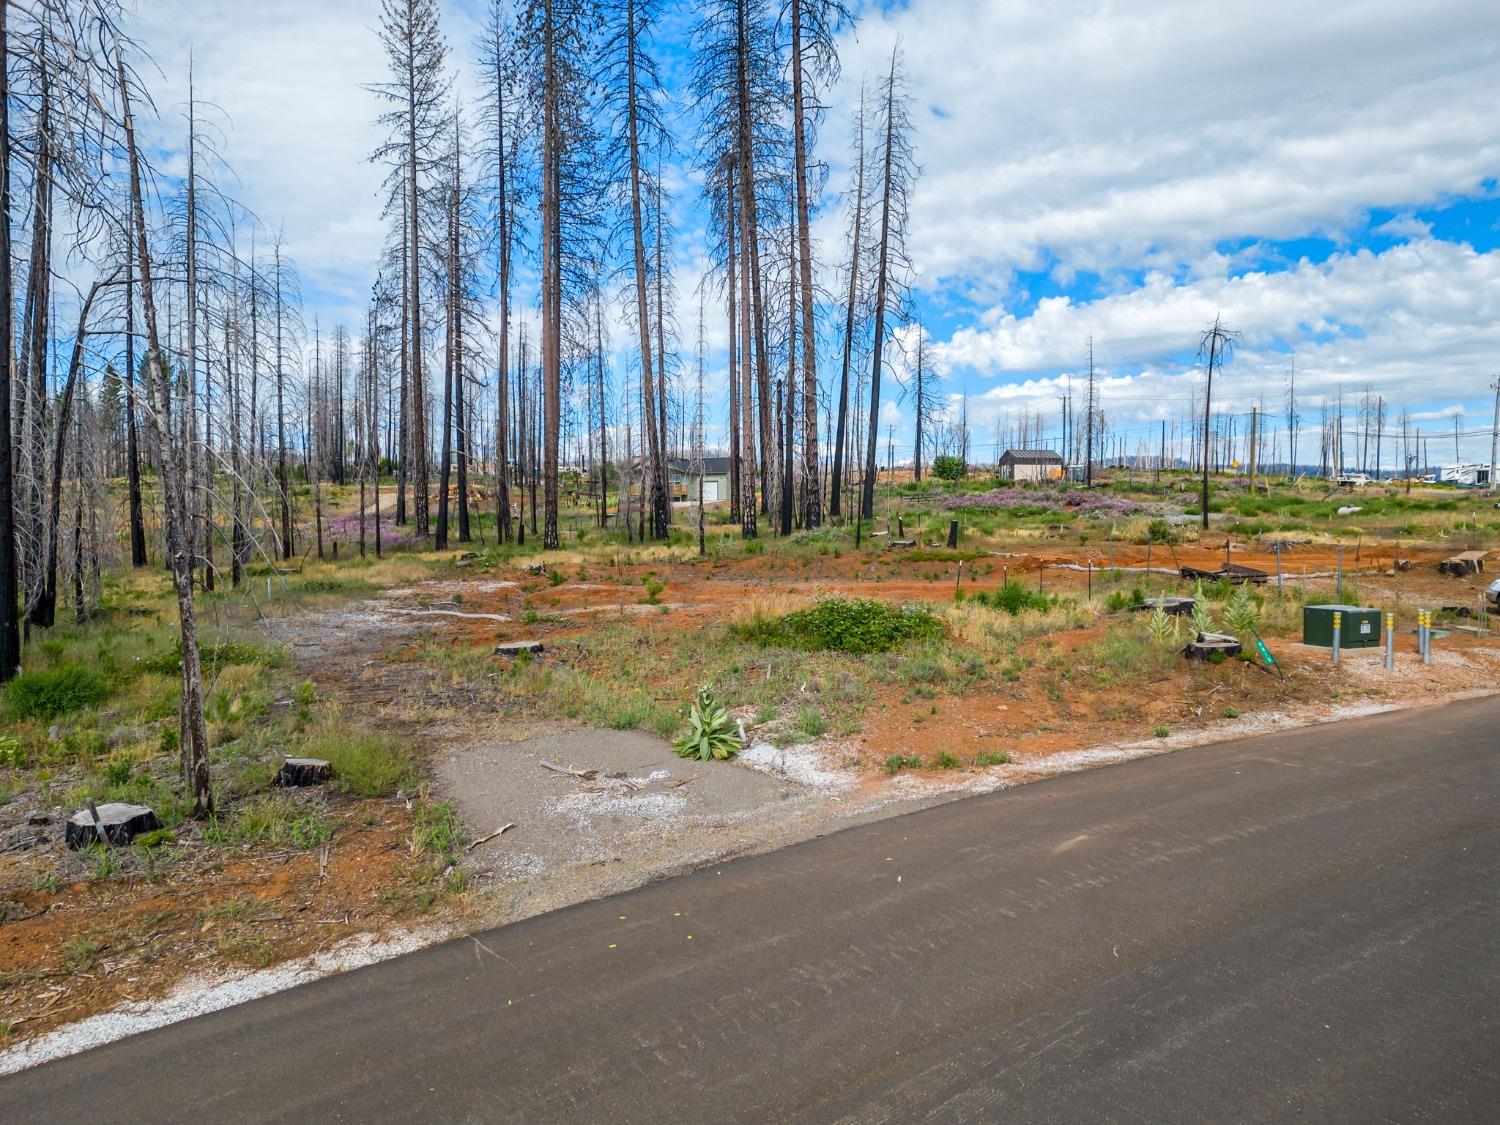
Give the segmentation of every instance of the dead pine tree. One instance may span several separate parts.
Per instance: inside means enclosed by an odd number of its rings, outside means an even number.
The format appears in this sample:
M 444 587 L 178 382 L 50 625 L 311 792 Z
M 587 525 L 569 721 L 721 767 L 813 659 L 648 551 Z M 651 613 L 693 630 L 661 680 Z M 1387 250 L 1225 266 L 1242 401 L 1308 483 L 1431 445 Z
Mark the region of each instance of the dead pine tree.
M 533 438 L 541 471 L 541 534 L 544 550 L 559 548 L 560 465 L 564 407 L 564 371 L 570 356 L 586 356 L 589 349 L 589 299 L 596 282 L 601 250 L 597 243 L 599 180 L 593 106 L 596 7 L 587 0 L 528 0 L 522 11 L 518 38 L 532 79 L 526 94 L 532 120 L 540 124 L 538 191 L 540 238 L 540 414 Z
M 658 323 L 664 314 L 659 301 L 653 305 L 648 289 L 652 279 L 647 254 L 648 226 L 652 225 L 647 212 L 647 198 L 654 198 L 660 186 L 649 157 L 667 147 L 666 130 L 658 110 L 663 100 L 654 60 L 642 47 L 659 17 L 655 0 L 613 0 L 603 6 L 603 109 L 611 119 L 614 144 L 609 147 L 618 154 L 607 172 L 612 184 L 624 191 L 629 232 L 631 285 L 640 375 L 641 421 L 647 465 L 644 482 L 649 494 L 648 508 L 651 538 L 663 540 L 667 538 L 670 519 L 668 492 L 666 434 L 664 429 L 666 388 L 661 376 L 663 358 L 659 335 L 653 352 L 653 313 Z M 662 234 L 657 222 L 653 233 L 658 244 Z
M 912 130 L 907 103 L 908 97 L 901 69 L 901 50 L 898 44 L 892 52 L 889 70 L 879 87 L 880 116 L 875 157 L 879 169 L 880 213 L 876 250 L 876 265 L 868 427 L 860 519 L 873 519 L 879 420 L 880 391 L 887 316 L 904 309 L 910 266 L 906 245 L 906 233 L 909 192 L 917 174 L 912 147 Z
M 828 500 L 829 514 L 834 517 L 841 516 L 841 493 L 846 472 L 846 449 L 850 394 L 850 373 L 856 335 L 865 322 L 860 299 L 864 250 L 863 235 L 863 220 L 866 207 L 865 194 L 867 158 L 865 140 L 866 110 L 866 90 L 862 82 L 859 104 L 855 117 L 856 134 L 853 149 L 854 157 L 855 183 L 850 205 L 850 224 L 848 282 L 842 340 L 842 355 Z
M 921 323 L 913 324 L 910 332 L 911 342 L 907 357 L 907 373 L 902 390 L 902 399 L 913 403 L 914 433 L 914 458 L 913 462 L 914 480 L 920 481 L 922 477 L 924 452 L 932 442 L 934 424 L 937 418 L 936 374 L 927 362 L 927 336 Z
M 123 56 L 117 58 L 118 92 L 128 167 L 130 200 L 147 341 L 148 390 L 151 398 L 151 414 L 161 455 L 161 476 L 168 562 L 178 605 L 183 689 L 179 712 L 179 746 L 184 777 L 193 795 L 193 816 L 201 818 L 212 815 L 214 804 L 208 761 L 208 742 L 203 710 L 203 685 L 197 633 L 195 598 L 189 559 L 188 507 L 184 493 L 186 478 L 185 456 L 171 421 L 172 388 L 162 356 L 157 326 L 140 160 L 134 132 L 129 81 Z
M 274 245 L 274 271 L 273 275 L 275 323 L 274 353 L 277 442 L 277 485 L 279 494 L 281 557 L 286 562 L 292 558 L 294 548 L 286 421 L 285 320 L 284 282 L 286 275 L 279 236 Z M 145 263 L 142 267 L 142 282 L 145 286 Z
M 511 442 L 510 367 L 511 272 L 517 199 L 517 169 L 520 141 L 516 110 L 515 37 L 505 0 L 492 0 L 488 22 L 479 43 L 479 65 L 485 81 L 480 100 L 482 146 L 481 155 L 493 187 L 493 206 L 496 261 L 495 278 L 498 300 L 495 442 L 495 468 L 497 539 L 504 544 L 514 538 L 511 490 L 511 452 L 519 447 Z
M 1203 454 L 1200 501 L 1201 527 L 1206 531 L 1209 526 L 1209 480 L 1211 460 L 1210 437 L 1212 384 L 1214 372 L 1232 357 L 1234 349 L 1240 339 L 1240 334 L 1223 326 L 1221 319 L 1217 314 L 1215 320 L 1200 336 L 1198 353 L 1199 361 L 1204 363 L 1205 383 L 1203 432 Z
M 402 224 L 401 257 L 404 278 L 403 361 L 405 394 L 400 417 L 402 461 L 412 482 L 412 513 L 419 536 L 430 534 L 427 396 L 423 346 L 422 280 L 429 180 L 435 163 L 433 155 L 445 131 L 449 80 L 444 69 L 447 51 L 441 32 L 436 0 L 383 0 L 379 36 L 387 57 L 390 79 L 370 88 L 392 107 L 378 120 L 388 131 L 388 138 L 372 157 L 390 166 L 387 182 L 387 213 L 400 215 Z M 403 506 L 404 488 L 398 496 L 398 510 Z
M 818 87 L 838 80 L 838 59 L 835 38 L 841 24 L 850 21 L 847 9 L 835 0 L 790 0 L 791 98 L 794 163 L 794 197 L 800 314 L 802 353 L 800 416 L 802 423 L 801 504 L 803 527 L 818 528 L 822 518 L 821 478 L 818 443 L 816 337 L 813 247 L 810 230 L 814 191 L 810 169 L 810 151 L 815 139 Z

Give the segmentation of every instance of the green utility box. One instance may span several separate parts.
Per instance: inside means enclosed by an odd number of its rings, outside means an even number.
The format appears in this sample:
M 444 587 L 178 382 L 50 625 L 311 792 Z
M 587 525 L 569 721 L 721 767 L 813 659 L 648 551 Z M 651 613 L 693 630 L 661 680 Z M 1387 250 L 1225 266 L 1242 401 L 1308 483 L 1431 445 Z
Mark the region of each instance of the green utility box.
M 1340 634 L 1340 648 L 1345 649 L 1378 647 L 1381 642 L 1381 611 L 1375 608 L 1346 605 L 1327 604 L 1304 606 L 1303 623 L 1303 644 L 1328 648 L 1333 646 L 1334 616 L 1336 612 L 1341 614 Z

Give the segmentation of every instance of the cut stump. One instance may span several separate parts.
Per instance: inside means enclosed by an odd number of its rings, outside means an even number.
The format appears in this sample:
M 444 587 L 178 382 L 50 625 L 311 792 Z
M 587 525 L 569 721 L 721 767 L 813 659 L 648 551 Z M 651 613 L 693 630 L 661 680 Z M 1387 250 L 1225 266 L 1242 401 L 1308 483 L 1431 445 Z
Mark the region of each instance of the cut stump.
M 301 787 L 321 784 L 329 780 L 331 773 L 331 765 L 327 760 L 308 758 L 287 758 L 276 775 L 275 785 L 285 787 Z
M 545 648 L 542 642 L 533 640 L 519 640 L 497 644 L 494 655 L 499 656 L 516 657 L 523 654 L 530 655 L 538 655 L 544 652 Z
M 127 845 L 138 835 L 161 828 L 161 824 L 153 810 L 148 807 L 118 802 L 109 802 L 95 807 L 100 825 L 95 824 L 94 813 L 87 808 L 81 809 L 71 815 L 66 825 L 65 838 L 69 848 L 79 850 L 100 842 L 118 845 Z M 101 841 L 99 825 L 103 827 L 104 837 Z
M 1195 607 L 1195 598 L 1186 596 L 1168 596 L 1146 598 L 1136 609 L 1140 611 L 1152 612 L 1159 607 L 1169 616 L 1184 616 L 1191 615 Z
M 1199 632 L 1194 641 L 1190 642 L 1184 650 L 1184 655 L 1191 660 L 1207 660 L 1216 654 L 1230 657 L 1240 655 L 1242 651 L 1242 645 L 1238 639 L 1229 635 Z

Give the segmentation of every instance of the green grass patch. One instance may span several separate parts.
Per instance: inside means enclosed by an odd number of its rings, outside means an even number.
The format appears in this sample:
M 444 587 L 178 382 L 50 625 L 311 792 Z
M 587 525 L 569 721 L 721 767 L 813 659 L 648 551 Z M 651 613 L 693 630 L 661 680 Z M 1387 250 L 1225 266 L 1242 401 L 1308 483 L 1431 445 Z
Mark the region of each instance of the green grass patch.
M 325 811 L 287 795 L 271 794 L 252 798 L 230 812 L 227 816 L 216 818 L 204 833 L 205 843 L 227 845 L 259 844 L 276 847 L 290 847 L 309 850 L 327 842 L 332 837 L 333 821 Z
M 96 705 L 106 699 L 110 693 L 109 684 L 101 674 L 81 665 L 65 664 L 54 667 L 24 672 L 7 685 L 5 695 L 8 710 L 16 717 L 46 721 L 61 715 Z
M 332 768 L 334 785 L 341 790 L 363 797 L 379 797 L 414 782 L 413 758 L 401 740 L 392 735 L 351 729 L 340 726 L 314 730 L 304 738 L 298 755 L 328 760 Z

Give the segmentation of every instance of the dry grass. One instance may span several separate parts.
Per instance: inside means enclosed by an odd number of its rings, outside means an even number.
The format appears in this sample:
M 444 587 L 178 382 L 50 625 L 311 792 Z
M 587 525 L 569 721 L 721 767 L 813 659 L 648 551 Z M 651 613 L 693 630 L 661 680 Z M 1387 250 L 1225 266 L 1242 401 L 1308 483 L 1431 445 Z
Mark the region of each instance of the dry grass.
M 736 606 L 730 618 L 731 623 L 736 626 L 750 628 L 765 626 L 787 614 L 805 609 L 812 605 L 815 599 L 805 594 L 787 593 L 762 593 L 754 596 Z
M 1077 629 L 1092 623 L 1094 613 L 1087 606 L 1076 603 L 1066 603 L 1044 610 L 1025 610 L 1015 615 L 980 604 L 972 599 L 942 607 L 940 615 L 960 642 L 983 651 L 998 645 L 1010 646 L 1031 637 Z

